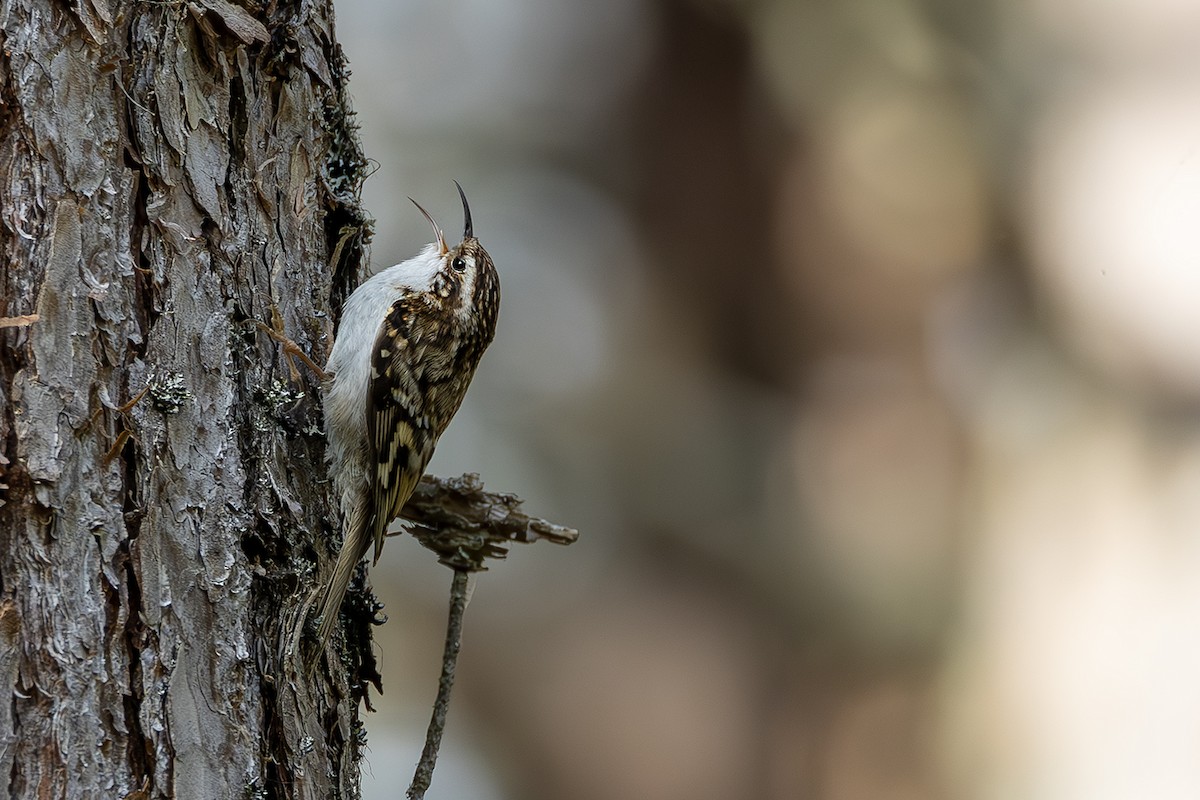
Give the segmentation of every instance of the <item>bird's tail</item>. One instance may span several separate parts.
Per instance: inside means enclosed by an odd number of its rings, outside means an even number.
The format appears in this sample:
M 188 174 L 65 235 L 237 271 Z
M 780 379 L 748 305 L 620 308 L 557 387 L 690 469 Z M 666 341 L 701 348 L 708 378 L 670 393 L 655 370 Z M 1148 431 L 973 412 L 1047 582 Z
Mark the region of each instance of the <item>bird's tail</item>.
M 364 500 L 356 504 L 352 513 L 333 573 L 323 587 L 324 596 L 319 600 L 318 616 L 320 620 L 318 634 L 318 654 L 324 651 L 338 621 L 341 605 L 357 565 L 367 553 L 371 542 L 368 530 L 368 503 Z

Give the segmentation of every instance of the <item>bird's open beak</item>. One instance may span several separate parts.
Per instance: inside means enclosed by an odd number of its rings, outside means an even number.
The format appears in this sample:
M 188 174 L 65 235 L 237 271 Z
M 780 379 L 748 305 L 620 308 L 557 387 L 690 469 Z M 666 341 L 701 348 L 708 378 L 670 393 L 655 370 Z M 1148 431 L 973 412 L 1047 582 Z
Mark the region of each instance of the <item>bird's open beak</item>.
M 436 240 L 439 250 L 439 255 L 445 255 L 448 251 L 442 231 L 430 214 L 418 203 L 413 198 L 409 197 L 410 201 L 414 204 L 421 213 L 429 222 L 432 226 L 436 235 Z M 468 217 L 468 228 L 469 226 L 469 215 Z
M 461 186 L 455 179 L 454 183 L 460 195 L 464 211 L 464 239 L 473 237 L 473 227 L 471 213 L 467 199 Z

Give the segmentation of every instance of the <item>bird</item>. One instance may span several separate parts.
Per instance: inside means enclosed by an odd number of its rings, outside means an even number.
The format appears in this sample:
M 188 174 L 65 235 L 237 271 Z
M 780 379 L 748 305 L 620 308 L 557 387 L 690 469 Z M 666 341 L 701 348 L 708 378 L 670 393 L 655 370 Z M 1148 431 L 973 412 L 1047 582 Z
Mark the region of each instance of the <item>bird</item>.
M 436 239 L 408 260 L 379 272 L 358 286 L 346 301 L 327 364 L 323 403 L 328 467 L 342 521 L 343 539 L 331 576 L 318 588 L 319 652 L 323 652 L 338 622 L 339 610 L 356 567 L 374 543 L 373 566 L 379 560 L 388 526 L 398 517 L 421 478 L 438 441 L 461 404 L 481 358 L 494 337 L 500 301 L 499 278 L 492 259 L 474 233 L 470 207 L 462 187 L 455 181 L 464 210 L 463 240 L 449 247 L 441 228 L 426 210 L 409 198 L 433 228 Z

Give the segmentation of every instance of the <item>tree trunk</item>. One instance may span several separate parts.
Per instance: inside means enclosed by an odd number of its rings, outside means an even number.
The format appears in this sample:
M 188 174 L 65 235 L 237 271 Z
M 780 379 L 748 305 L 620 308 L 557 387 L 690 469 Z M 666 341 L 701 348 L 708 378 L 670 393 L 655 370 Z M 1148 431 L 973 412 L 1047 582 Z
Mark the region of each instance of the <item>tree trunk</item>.
M 0 703 L 0 775 L 14 798 L 269 798 L 358 796 L 359 702 L 374 669 L 364 642 L 332 669 L 306 674 L 285 651 L 301 602 L 314 583 L 317 552 L 327 552 L 336 520 L 326 494 L 317 380 L 305 371 L 296 375 L 255 321 L 276 321 L 320 364 L 331 342 L 334 313 L 358 276 L 369 225 L 357 202 L 364 164 L 344 97 L 345 66 L 333 33 L 331 0 L 232 3 L 227 0 L 122 3 L 111 0 L 1 0 L 0 7 L 0 244 L 7 262 L 0 278 L 0 316 L 38 315 L 0 328 L 0 680 L 12 689 L 12 701 Z

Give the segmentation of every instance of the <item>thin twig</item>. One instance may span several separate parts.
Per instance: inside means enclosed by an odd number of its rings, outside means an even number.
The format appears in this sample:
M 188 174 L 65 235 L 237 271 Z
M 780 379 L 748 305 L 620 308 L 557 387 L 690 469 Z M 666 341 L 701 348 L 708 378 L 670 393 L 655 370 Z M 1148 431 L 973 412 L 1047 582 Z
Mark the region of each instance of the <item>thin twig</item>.
M 292 359 L 297 358 L 321 380 L 328 380 L 330 376 L 319 366 L 292 340 L 282 332 L 258 320 L 253 320 L 257 327 L 281 344 L 293 379 L 298 382 L 300 378 Z
M 469 573 L 465 570 L 455 569 L 451 590 L 450 609 L 438 692 L 427 732 L 425 745 L 411 784 L 407 792 L 407 800 L 422 800 L 431 782 L 445 726 L 457 661 L 461 646 L 463 620 L 467 599 Z
M 0 317 L 0 328 L 18 327 L 22 327 L 30 325 L 40 320 L 39 314 L 34 314 L 23 315 L 8 317 Z

